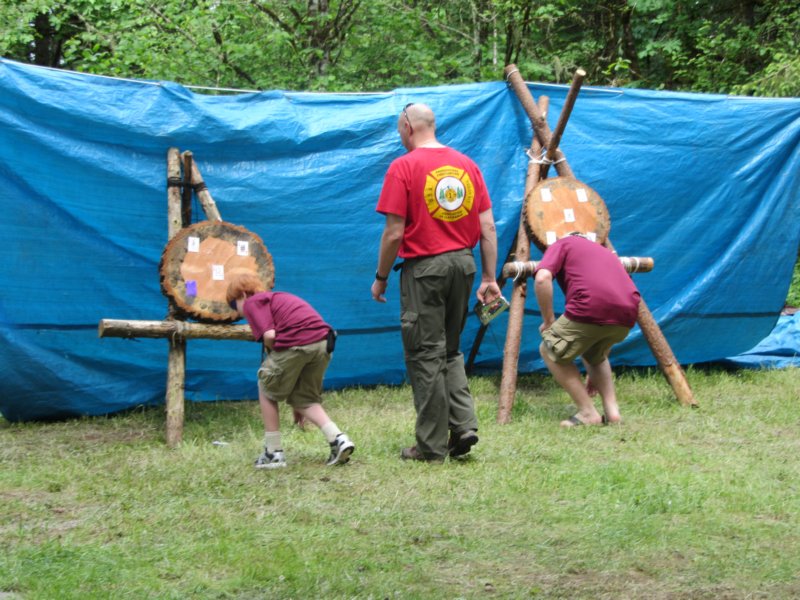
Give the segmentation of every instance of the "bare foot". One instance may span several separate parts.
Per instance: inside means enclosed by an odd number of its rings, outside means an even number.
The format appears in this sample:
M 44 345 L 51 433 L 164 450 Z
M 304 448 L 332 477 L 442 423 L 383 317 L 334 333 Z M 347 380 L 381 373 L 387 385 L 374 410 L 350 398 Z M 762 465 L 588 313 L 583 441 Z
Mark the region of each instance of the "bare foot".
M 561 421 L 560 426 L 566 428 L 568 428 L 585 425 L 600 425 L 603 421 L 601 416 L 597 412 L 592 416 L 588 417 L 578 413 L 565 420 Z
M 604 419 L 605 423 L 609 424 L 621 422 L 621 418 L 618 406 L 616 401 L 608 401 L 605 399 L 603 399 L 603 403 Z

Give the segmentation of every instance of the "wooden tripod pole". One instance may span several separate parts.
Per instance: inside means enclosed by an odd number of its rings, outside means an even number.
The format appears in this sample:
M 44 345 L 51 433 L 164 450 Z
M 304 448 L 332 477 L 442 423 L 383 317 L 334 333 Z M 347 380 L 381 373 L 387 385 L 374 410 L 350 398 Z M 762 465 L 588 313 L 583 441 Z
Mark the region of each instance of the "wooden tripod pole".
M 545 157 L 541 165 L 539 180 L 543 180 L 547 177 L 550 165 L 556 160 L 560 153 L 559 147 L 562 137 L 576 100 L 581 86 L 586 75 L 585 71 L 578 69 L 575 73 L 563 107 L 558 120 L 555 131 L 552 133 Z M 548 111 L 544 110 L 540 111 L 544 119 Z M 559 160 L 566 162 L 562 152 Z M 546 118 L 544 122 L 546 126 Z
M 504 68 L 507 81 L 521 103 L 531 122 L 535 135 L 542 147 L 548 148 L 548 154 L 554 161 L 554 165 L 559 176 L 575 177 L 562 151 L 556 147 L 552 147 L 552 133 L 546 121 L 546 116 L 537 106 L 516 66 L 512 64 Z
M 527 277 L 514 280 L 508 318 L 507 333 L 504 348 L 497 420 L 501 424 L 510 423 L 510 416 L 516 390 L 523 318 L 527 293 Z M 522 202 L 518 231 L 515 241 L 514 260 L 522 262 L 530 260 L 530 247 L 531 243 L 524 225 L 524 209 L 526 205 Z M 532 159 L 528 165 L 524 189 L 525 193 L 524 197 L 536 186 L 540 179 L 542 170 Z M 538 156 L 543 148 L 534 133 L 529 152 L 530 156 Z M 539 98 L 540 111 L 543 115 L 547 113 L 549 100 L 545 95 Z
M 640 302 L 637 322 L 660 368 L 681 404 L 696 406 L 696 402 L 683 370 L 678 362 L 644 300 Z M 544 116 L 537 106 L 528 88 L 515 65 L 508 65 L 505 70 L 506 78 L 520 101 L 531 122 L 537 138 L 543 147 L 550 149 L 552 145 L 552 134 Z M 555 168 L 560 176 L 574 177 L 572 170 L 560 150 L 557 150 Z M 605 245 L 613 251 L 613 247 L 609 239 Z

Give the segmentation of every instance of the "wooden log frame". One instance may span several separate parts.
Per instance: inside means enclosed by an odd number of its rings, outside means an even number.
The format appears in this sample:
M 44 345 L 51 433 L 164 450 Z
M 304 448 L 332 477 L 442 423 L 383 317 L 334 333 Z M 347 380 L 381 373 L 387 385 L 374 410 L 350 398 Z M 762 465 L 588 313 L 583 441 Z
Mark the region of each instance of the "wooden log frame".
M 140 321 L 101 319 L 98 329 L 99 337 L 144 338 L 166 338 L 169 343 L 166 390 L 166 444 L 171 447 L 177 446 L 182 440 L 185 400 L 186 339 L 207 339 L 253 341 L 249 325 L 229 325 L 195 323 L 182 320 L 183 312 L 173 302 L 169 302 L 167 317 L 164 321 Z M 190 226 L 191 214 L 190 196 L 194 191 L 209 221 L 222 223 L 222 217 L 200 174 L 191 152 L 185 151 L 182 156 L 177 148 L 169 148 L 167 154 L 167 200 L 168 246 L 179 233 Z M 271 256 L 263 258 L 268 261 L 271 269 Z M 182 163 L 184 168 L 183 179 L 180 172 Z M 271 270 L 268 277 L 274 276 Z
M 536 122 L 532 121 L 534 131 L 529 152 L 530 160 L 526 176 L 524 198 L 527 199 L 531 193 L 547 175 L 551 164 L 556 164 L 559 175 L 570 176 L 571 172 L 565 158 L 558 145 L 564 131 L 585 75 L 584 71 L 578 70 L 575 74 L 563 108 L 557 123 L 556 133 L 544 142 L 545 136 L 537 133 L 547 127 L 546 117 L 550 100 L 545 96 L 540 97 L 538 107 L 529 94 L 523 103 L 534 103 L 534 109 L 537 117 Z M 511 303 L 509 312 L 499 393 L 497 422 L 503 424 L 509 423 L 517 385 L 519 357 L 525 306 L 527 295 L 527 277 L 519 277 L 514 280 Z M 526 219 L 527 205 L 523 201 L 516 243 L 515 257 L 518 262 L 529 261 L 531 240 Z M 506 79 L 511 83 L 511 73 L 518 72 L 513 64 L 505 69 Z M 543 151 L 546 153 L 543 160 L 537 162 L 534 157 L 539 156 Z
M 193 155 L 191 151 L 187 151 L 181 154 L 181 158 L 183 162 L 183 173 L 181 201 L 181 206 L 182 226 L 188 226 L 192 221 L 192 208 L 191 204 L 192 196 L 192 182 L 191 184 L 192 175 Z M 172 150 L 177 152 L 177 148 Z
M 574 76 L 558 121 L 549 141 L 546 145 L 542 142 L 542 146 L 546 149 L 545 159 L 542 161 L 539 178 L 540 181 L 548 177 L 549 165 L 567 161 L 559 147 L 565 129 L 586 74 L 582 69 L 577 69 Z M 542 133 L 547 126 L 546 119 L 546 113 L 542 112 L 539 127 Z M 541 141 L 545 138 L 540 135 L 539 131 L 536 131 L 536 138 Z M 509 79 L 510 74 L 506 73 L 506 78 Z
M 498 407 L 498 423 L 510 423 L 510 415 L 517 384 L 519 355 L 521 344 L 521 335 L 527 291 L 527 278 L 522 277 L 514 280 L 508 319 L 507 332 L 504 348 L 504 359 L 502 365 Z M 529 260 L 531 242 L 528 234 L 524 216 L 525 207 L 524 202 L 521 209 L 514 254 L 516 262 L 525 262 Z M 525 198 L 540 180 L 542 170 L 532 159 L 528 165 L 525 184 Z M 529 155 L 534 156 L 541 154 L 542 146 L 535 133 L 532 138 Z M 542 96 L 539 101 L 542 114 L 547 114 L 549 98 Z
M 682 368 L 678 362 L 645 302 L 643 298 L 640 302 L 637 322 L 661 370 L 681 404 L 695 407 L 697 405 Z M 547 148 L 547 155 L 556 157 L 553 163 L 559 176 L 566 177 L 575 177 L 564 155 L 553 143 L 553 133 L 549 130 L 544 113 L 536 104 L 516 66 L 512 64 L 505 67 L 505 76 L 511 88 L 515 92 L 531 122 L 535 136 L 543 148 Z M 518 346 L 514 357 L 510 356 L 508 352 L 504 354 L 503 369 L 504 377 L 513 365 L 506 365 L 513 360 L 514 382 L 515 382 L 521 336 L 521 322 L 514 323 L 515 331 L 511 331 L 512 323 L 509 315 L 509 331 L 507 337 L 507 351 L 509 339 Z M 510 413 L 516 386 L 508 386 L 501 380 L 501 396 L 498 407 L 498 423 L 506 423 L 510 421 Z M 609 238 L 604 245 L 614 252 Z M 551 162 L 547 161 L 543 168 L 545 173 Z
M 558 164 L 565 174 L 572 174 L 558 145 L 564 131 L 585 75 L 585 71 L 578 69 L 575 74 L 549 146 L 543 146 L 536 132 L 537 128 L 541 130 L 546 126 L 546 116 L 549 105 L 549 98 L 545 96 L 540 97 L 534 132 L 528 154 L 530 158 L 524 189 L 524 200 L 521 210 L 518 232 L 514 239 L 509 257 L 514 256 L 516 261 L 527 261 L 530 255 L 531 236 L 528 230 L 526 215 L 528 197 L 542 180 L 546 178 L 551 164 Z M 527 278 L 515 278 L 509 312 L 507 334 L 505 342 L 498 412 L 498 422 L 507 423 L 510 419 L 510 413 L 516 389 L 518 363 L 525 303 L 527 295 Z M 467 364 L 470 371 L 488 325 L 482 325 L 476 336 Z M 517 68 L 511 64 L 506 70 L 506 79 Z M 500 287 L 504 287 L 506 280 L 501 271 L 501 276 L 497 279 Z M 534 102 L 530 95 L 524 101 Z M 542 159 L 535 159 L 544 152 Z

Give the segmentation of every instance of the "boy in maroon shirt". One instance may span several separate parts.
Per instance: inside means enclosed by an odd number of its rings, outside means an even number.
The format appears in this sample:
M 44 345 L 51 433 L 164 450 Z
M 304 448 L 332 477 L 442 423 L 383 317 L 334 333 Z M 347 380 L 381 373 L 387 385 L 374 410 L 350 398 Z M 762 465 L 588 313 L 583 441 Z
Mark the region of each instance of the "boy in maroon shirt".
M 560 423 L 563 427 L 621 421 L 608 355 L 613 345 L 624 340 L 636 321 L 640 299 L 640 294 L 616 255 L 606 248 L 580 234 L 573 233 L 557 241 L 547 248 L 535 274 L 535 292 L 542 316 L 540 354 L 555 379 L 568 393 L 579 410 L 576 414 Z M 601 395 L 605 414 L 601 416 L 597 411 L 574 363 L 578 355 L 582 358 L 592 385 Z M 565 295 L 565 313 L 556 320 L 553 308 L 553 280 L 554 276 Z
M 259 388 L 259 400 L 265 432 L 265 449 L 254 465 L 259 469 L 286 467 L 279 426 L 279 402 L 285 401 L 292 406 L 295 412 L 319 427 L 330 445 L 330 455 L 326 464 L 330 466 L 347 462 L 355 448 L 354 444 L 336 425 L 321 406 L 323 378 L 331 357 L 335 335 L 332 329 L 306 301 L 290 293 L 266 291 L 260 279 L 252 274 L 234 276 L 229 284 L 225 299 L 240 315 L 245 317 L 256 340 L 261 340 L 269 353 L 258 372 Z

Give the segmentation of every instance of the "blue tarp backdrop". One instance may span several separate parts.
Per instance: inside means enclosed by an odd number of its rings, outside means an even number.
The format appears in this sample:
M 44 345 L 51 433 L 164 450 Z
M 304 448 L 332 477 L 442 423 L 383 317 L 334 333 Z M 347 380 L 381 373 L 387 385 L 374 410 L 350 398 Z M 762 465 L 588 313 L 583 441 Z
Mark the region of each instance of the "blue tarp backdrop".
M 156 339 L 128 340 L 97 337 L 100 319 L 160 320 L 167 314 L 167 302 L 160 290 L 158 264 L 167 239 L 166 160 L 168 147 L 191 150 L 224 219 L 260 234 L 275 261 L 276 287 L 306 297 L 341 334 L 325 386 L 403 382 L 405 374 L 400 338 L 397 276 L 391 276 L 387 305 L 373 302 L 370 295 L 383 219 L 374 210 L 386 168 L 403 150 L 394 126 L 401 108 L 410 101 L 429 103 L 437 115 L 439 139 L 472 156 L 483 170 L 493 199 L 501 257 L 508 252 L 517 229 L 532 130 L 517 98 L 504 82 L 404 89 L 372 94 L 319 94 L 277 91 L 221 96 L 200 95 L 173 83 L 122 80 L 33 67 L 0 59 L 0 237 L 2 241 L 0 304 L 0 411 L 10 421 L 101 414 L 164 401 L 168 341 Z M 800 157 L 800 99 L 763 99 L 585 87 L 580 93 L 561 145 L 576 175 L 604 198 L 612 218 L 611 239 L 620 255 L 654 256 L 655 270 L 633 277 L 681 364 L 714 360 L 746 352 L 771 332 L 783 305 L 797 252 Z M 186 393 L 190 400 L 254 398 L 260 351 L 256 343 L 189 340 Z M 480 370 L 498 371 L 501 364 L 507 322 L 502 316 L 490 326 L 475 364 Z M 541 370 L 536 302 L 529 296 L 519 370 Z M 614 365 L 656 364 L 638 328 L 611 355 Z M 529 84 L 533 97 L 550 96 L 550 124 L 554 127 L 568 88 Z M 462 340 L 465 354 L 474 340 L 479 321 L 470 315 Z

